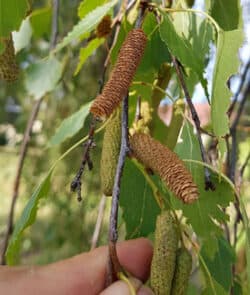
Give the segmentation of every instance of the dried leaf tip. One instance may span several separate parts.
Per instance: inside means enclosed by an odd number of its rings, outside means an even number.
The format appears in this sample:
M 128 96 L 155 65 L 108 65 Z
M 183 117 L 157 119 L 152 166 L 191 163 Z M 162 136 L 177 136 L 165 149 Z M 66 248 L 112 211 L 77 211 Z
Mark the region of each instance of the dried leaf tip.
M 134 29 L 128 33 L 127 37 L 122 46 L 118 55 L 116 63 L 108 81 L 104 87 L 102 94 L 98 95 L 91 106 L 90 111 L 94 116 L 102 119 L 107 118 L 111 115 L 114 109 L 118 107 L 123 98 L 126 94 L 135 74 L 137 68 L 140 62 L 143 55 L 147 40 L 145 33 L 140 29 Z
M 193 203 L 196 199 L 197 201 L 199 195 L 197 186 L 193 181 L 191 173 L 188 171 L 183 162 L 177 155 L 159 142 L 155 140 L 147 134 L 139 133 L 132 135 L 130 139 L 130 144 L 132 151 L 133 155 L 143 164 L 148 168 L 152 169 L 156 173 L 160 176 L 170 190 L 180 199 L 187 204 Z
M 104 16 L 98 25 L 96 29 L 96 34 L 98 38 L 107 37 L 111 31 L 111 26 L 112 22 L 111 17 L 110 15 L 105 15 L 107 16 Z

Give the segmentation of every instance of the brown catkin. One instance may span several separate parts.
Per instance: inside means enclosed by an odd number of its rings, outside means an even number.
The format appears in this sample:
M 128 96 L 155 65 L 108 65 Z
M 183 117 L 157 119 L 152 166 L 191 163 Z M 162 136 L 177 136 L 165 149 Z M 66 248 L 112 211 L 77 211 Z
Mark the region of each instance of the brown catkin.
M 143 54 L 146 44 L 147 38 L 143 30 L 139 29 L 134 29 L 128 33 L 127 37 L 122 46 L 119 52 L 116 63 L 108 81 L 104 87 L 103 92 L 97 96 L 92 105 L 89 111 L 96 117 L 105 119 L 111 115 L 113 111 L 119 104 L 123 98 L 127 93 L 129 87 L 132 81 Z
M 164 211 L 157 217 L 155 233 L 154 251 L 151 266 L 150 283 L 154 294 L 159 295 L 169 295 L 171 291 L 172 281 L 174 276 L 176 259 L 176 255 L 178 247 L 179 237 L 178 231 L 175 219 L 174 219 L 169 211 Z
M 130 144 L 132 151 L 133 155 L 143 164 L 148 168 L 152 169 L 156 173 L 157 173 L 166 184 L 169 189 L 180 199 L 185 203 L 191 203 L 195 201 L 198 197 L 198 189 L 196 185 L 193 181 L 191 173 L 188 171 L 183 162 L 177 155 L 159 142 L 154 139 L 148 135 L 142 133 L 138 133 L 131 136 L 130 140 Z
M 2 42 L 3 43 L 5 47 L 4 51 L 0 54 L 0 79 L 2 79 L 8 82 L 12 82 L 16 80 L 17 80 L 19 71 L 18 66 L 15 59 L 15 53 L 13 41 L 12 36 L 8 37 L 10 38 L 0 38 L 0 42 Z
M 107 196 L 112 196 L 112 193 L 116 171 L 117 164 L 119 156 L 121 140 L 121 108 L 117 108 L 107 125 L 105 131 L 103 141 L 100 170 L 102 192 Z
M 96 34 L 98 38 L 106 37 L 111 31 L 111 25 L 112 23 L 110 15 L 107 15 L 103 17 L 103 18 L 98 25 L 96 29 Z
M 176 263 L 174 277 L 172 282 L 172 286 L 171 295 L 183 295 L 187 294 L 189 279 L 192 268 L 192 257 L 188 250 L 185 247 L 178 249 L 176 259 Z

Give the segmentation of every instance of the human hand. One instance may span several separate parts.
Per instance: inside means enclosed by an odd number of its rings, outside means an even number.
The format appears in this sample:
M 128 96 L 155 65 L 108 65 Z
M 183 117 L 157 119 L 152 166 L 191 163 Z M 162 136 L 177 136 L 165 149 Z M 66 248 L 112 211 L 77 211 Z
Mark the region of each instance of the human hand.
M 114 294 L 121 295 L 130 295 L 128 284 L 122 281 L 117 281 L 106 289 L 105 288 L 106 271 L 108 252 L 107 246 L 96 249 L 90 252 L 81 254 L 69 259 L 44 266 L 34 266 L 16 267 L 0 266 L 0 294 L 17 295 L 38 295 L 42 294 L 51 295 L 93 295 L 97 294 L 108 295 Z M 151 290 L 141 284 L 148 278 L 152 254 L 152 247 L 149 241 L 143 238 L 122 242 L 117 244 L 118 256 L 122 266 L 136 278 L 130 280 L 139 295 L 149 295 L 153 294 Z

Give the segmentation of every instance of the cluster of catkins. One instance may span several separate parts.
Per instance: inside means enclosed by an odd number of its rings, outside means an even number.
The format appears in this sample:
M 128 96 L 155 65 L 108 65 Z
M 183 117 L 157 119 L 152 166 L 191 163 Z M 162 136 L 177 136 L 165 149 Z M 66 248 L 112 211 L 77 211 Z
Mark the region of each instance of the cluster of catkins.
M 90 111 L 96 118 L 105 119 L 112 116 L 104 134 L 103 148 L 101 162 L 101 180 L 103 193 L 107 195 L 112 195 L 113 183 L 119 154 L 121 139 L 121 112 L 119 107 L 123 98 L 127 93 L 143 54 L 147 40 L 145 33 L 140 29 L 132 29 L 128 34 L 119 52 L 117 60 L 109 79 L 100 95 L 98 95 L 92 104 Z M 192 176 L 185 166 L 182 160 L 174 153 L 165 146 L 151 137 L 148 133 L 141 132 L 133 133 L 130 137 L 130 144 L 132 155 L 146 167 L 151 169 L 154 173 L 158 174 L 172 192 L 185 203 L 193 203 L 198 197 L 198 190 L 196 185 L 193 181 Z
M 142 29 L 135 29 L 129 32 L 119 52 L 116 64 L 101 94 L 97 96 L 92 105 L 90 111 L 97 119 L 106 119 L 111 116 L 105 130 L 101 160 L 101 180 L 102 190 L 105 195 L 111 196 L 113 188 L 121 142 L 121 108 L 120 104 L 122 100 L 127 93 L 143 54 L 146 44 L 147 38 Z M 172 216 L 169 211 L 164 211 L 157 219 L 156 225 L 154 254 L 151 269 L 151 286 L 154 292 L 159 295 L 176 294 L 180 295 L 185 294 L 192 265 L 192 258 L 189 252 L 183 247 L 178 249 L 179 240 L 179 236 L 175 220 Z M 165 146 L 150 136 L 143 120 L 140 124 L 134 125 L 129 140 L 131 155 L 146 167 L 151 169 L 154 173 L 158 174 L 167 187 L 181 200 L 188 205 L 198 199 L 198 189 L 196 185 L 193 181 L 192 176 L 180 158 L 173 152 Z
M 150 285 L 156 295 L 182 295 L 186 294 L 188 286 L 189 278 L 192 268 L 192 257 L 188 250 L 184 247 L 178 248 L 179 240 L 179 233 L 176 221 L 171 214 L 170 211 L 164 211 L 157 217 L 155 235 L 154 252 L 151 267 Z

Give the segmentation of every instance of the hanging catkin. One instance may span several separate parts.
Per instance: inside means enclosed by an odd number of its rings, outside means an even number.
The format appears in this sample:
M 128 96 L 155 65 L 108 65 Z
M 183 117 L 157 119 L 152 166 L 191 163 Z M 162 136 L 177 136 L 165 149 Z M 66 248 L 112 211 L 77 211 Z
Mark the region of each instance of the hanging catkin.
M 151 265 L 151 270 L 150 281 L 152 289 L 156 295 L 169 295 L 171 291 L 172 282 L 175 270 L 176 254 L 177 253 L 179 237 L 176 223 L 174 219 L 169 211 L 164 211 L 157 217 L 155 233 L 154 252 Z
M 196 185 L 193 181 L 191 174 L 187 169 L 182 161 L 176 154 L 148 135 L 142 133 L 138 133 L 131 136 L 130 140 L 130 144 L 132 151 L 133 155 L 146 167 L 151 169 L 160 176 L 162 180 L 166 183 L 167 187 L 180 199 L 185 203 L 191 203 L 195 201 L 198 197 L 198 189 Z
M 91 106 L 90 111 L 95 117 L 102 118 L 106 118 L 110 116 L 115 108 L 117 107 L 123 98 L 127 93 L 129 87 L 132 81 L 143 54 L 145 46 L 146 46 L 147 38 L 144 32 L 140 29 L 134 29 L 128 33 L 127 37 L 122 46 L 119 53 L 116 63 L 108 81 L 104 87 L 102 94 L 98 95 Z
M 19 70 L 15 59 L 15 53 L 12 36 L 8 37 L 10 38 L 0 38 L 0 42 L 2 42 L 5 47 L 4 51 L 0 54 L 0 79 L 2 79 L 6 81 L 11 82 L 15 81 L 18 77 Z
M 103 145 L 102 150 L 100 170 L 101 182 L 102 192 L 107 196 L 111 196 L 113 188 L 119 154 L 121 141 L 121 108 L 117 108 L 113 116 L 110 120 L 106 127 L 103 140 Z
M 185 295 L 187 292 L 189 280 L 189 278 L 192 268 L 192 257 L 188 250 L 185 248 L 179 248 L 177 252 L 176 263 L 174 276 L 172 284 L 172 288 L 171 295 Z

